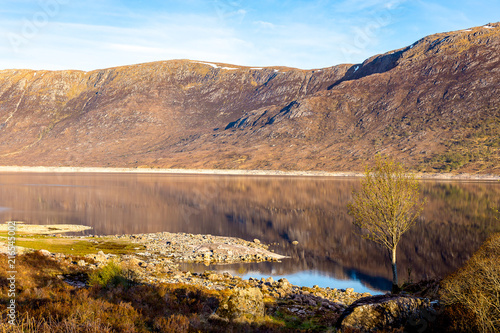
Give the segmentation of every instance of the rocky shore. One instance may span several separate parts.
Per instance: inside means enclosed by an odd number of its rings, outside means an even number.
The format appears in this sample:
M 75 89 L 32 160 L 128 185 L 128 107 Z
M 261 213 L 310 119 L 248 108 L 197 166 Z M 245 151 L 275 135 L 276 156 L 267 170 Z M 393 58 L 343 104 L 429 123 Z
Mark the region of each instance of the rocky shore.
M 60 234 L 54 234 L 42 239 L 48 246 L 50 241 L 74 244 L 84 243 L 97 248 L 105 244 L 118 244 L 132 250 L 125 253 L 111 253 L 101 250 L 78 255 L 51 251 L 42 248 L 35 251 L 40 255 L 63 266 L 76 268 L 80 274 L 59 274 L 58 279 L 77 289 L 88 287 L 90 274 L 114 263 L 122 268 L 127 279 L 143 285 L 156 285 L 167 284 L 179 286 L 186 285 L 199 290 L 208 290 L 222 294 L 217 311 L 213 313 L 213 319 L 222 320 L 234 320 L 240 318 L 261 318 L 265 315 L 271 314 L 298 321 L 310 321 L 327 322 L 329 326 L 346 326 L 369 330 L 376 329 L 383 320 L 383 327 L 401 327 L 401 317 L 408 322 L 409 318 L 417 318 L 421 310 L 432 311 L 433 306 L 429 300 L 408 296 L 373 296 L 367 293 L 357 293 L 351 288 L 343 289 L 312 287 L 314 288 L 292 285 L 285 277 L 276 281 L 271 277 L 259 279 L 251 278 L 245 280 L 228 272 L 222 273 L 207 270 L 201 273 L 180 270 L 180 263 L 222 264 L 267 261 L 279 261 L 286 258 L 269 250 L 269 246 L 261 243 L 258 239 L 251 241 L 230 237 L 161 232 L 162 233 L 106 236 L 64 236 Z M 46 228 L 30 229 L 25 224 L 22 237 L 32 237 L 37 231 L 54 229 Z M 32 251 L 27 246 L 23 252 Z M 362 327 L 355 326 L 362 321 Z M 339 318 L 346 323 L 338 322 Z M 371 318 L 367 322 L 366 315 Z
M 285 278 L 275 281 L 272 277 L 258 279 L 254 278 L 244 279 L 238 276 L 234 276 L 227 272 L 221 273 L 208 270 L 202 273 L 179 270 L 179 264 L 186 262 L 221 263 L 234 263 L 264 261 L 276 261 L 287 257 L 267 251 L 268 246 L 257 240 L 250 242 L 236 238 L 186 234 L 156 233 L 154 234 L 124 235 L 100 237 L 98 236 L 80 237 L 91 242 L 101 238 L 129 241 L 144 248 L 134 254 L 122 255 L 107 254 L 100 250 L 97 254 L 88 254 L 83 257 L 76 257 L 61 253 L 54 253 L 44 250 L 37 251 L 48 258 L 65 265 L 72 265 L 91 272 L 104 267 L 112 261 L 124 269 L 126 275 L 137 283 L 151 285 L 167 284 L 186 285 L 202 290 L 218 291 L 229 295 L 221 304 L 218 311 L 212 315 L 219 319 L 228 320 L 243 317 L 259 318 L 270 312 L 281 312 L 305 321 L 328 314 L 334 318 L 338 317 L 355 301 L 372 296 L 368 293 L 357 293 L 351 288 L 344 289 L 296 286 L 292 284 Z M 84 288 L 89 285 L 85 275 L 59 275 L 59 279 L 76 288 Z M 267 300 L 267 308 L 264 312 L 264 300 Z

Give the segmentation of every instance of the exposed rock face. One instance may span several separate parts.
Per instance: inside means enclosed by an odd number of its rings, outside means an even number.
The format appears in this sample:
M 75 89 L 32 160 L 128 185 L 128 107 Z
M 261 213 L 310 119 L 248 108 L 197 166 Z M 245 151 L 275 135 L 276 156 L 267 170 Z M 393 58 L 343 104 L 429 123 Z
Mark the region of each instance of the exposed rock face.
M 0 153 L 3 164 L 20 165 L 162 167 L 329 170 L 361 170 L 360 162 L 379 152 L 400 157 L 408 164 L 441 170 L 448 165 L 468 171 L 497 172 L 500 144 L 496 135 L 500 126 L 500 24 L 490 24 L 491 28 L 484 27 L 429 36 L 405 48 L 367 59 L 363 64 L 338 66 L 316 70 L 303 70 L 280 67 L 256 68 L 182 60 L 159 62 L 87 72 L 63 71 L 0 70 Z M 452 150 L 452 155 L 442 155 Z
M 249 288 L 247 289 L 238 289 L 234 291 L 234 293 L 220 303 L 217 313 L 221 317 L 229 319 L 236 319 L 242 317 L 259 318 L 264 316 L 264 306 L 263 295 L 259 288 Z
M 410 329 L 420 323 L 421 320 L 425 320 L 433 310 L 429 300 L 420 298 L 394 295 L 380 295 L 378 296 L 372 296 L 360 299 L 349 306 L 338 319 L 337 324 L 337 328 L 345 328 L 349 327 L 359 329 L 366 332 L 371 332 L 401 328 Z

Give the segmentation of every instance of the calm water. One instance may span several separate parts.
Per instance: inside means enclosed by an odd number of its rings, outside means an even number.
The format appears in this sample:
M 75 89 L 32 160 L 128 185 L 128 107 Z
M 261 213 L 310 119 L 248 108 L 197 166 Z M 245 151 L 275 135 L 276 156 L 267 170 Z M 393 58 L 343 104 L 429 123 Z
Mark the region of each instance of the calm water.
M 5 221 L 16 220 L 36 224 L 81 224 L 93 227 L 92 234 L 146 233 L 164 231 L 234 236 L 249 240 L 258 239 L 265 243 L 277 243 L 272 248 L 277 252 L 293 257 L 280 263 L 243 264 L 209 267 L 246 277 L 287 277 L 293 284 L 339 288 L 354 287 L 356 291 L 383 291 L 391 288 L 391 276 L 388 256 L 382 248 L 355 235 L 346 207 L 353 189 L 358 186 L 359 180 L 339 178 L 258 177 L 137 174 L 68 174 L 2 173 L 0 177 L 0 218 Z M 401 281 L 427 279 L 444 276 L 462 265 L 490 234 L 500 230 L 491 208 L 500 207 L 500 182 L 422 182 L 422 192 L 429 202 L 416 226 L 404 236 L 398 249 L 398 267 Z M 208 267 L 198 265 L 185 265 L 184 269 L 199 271 Z M 295 240 L 300 243 L 296 247 L 290 243 Z

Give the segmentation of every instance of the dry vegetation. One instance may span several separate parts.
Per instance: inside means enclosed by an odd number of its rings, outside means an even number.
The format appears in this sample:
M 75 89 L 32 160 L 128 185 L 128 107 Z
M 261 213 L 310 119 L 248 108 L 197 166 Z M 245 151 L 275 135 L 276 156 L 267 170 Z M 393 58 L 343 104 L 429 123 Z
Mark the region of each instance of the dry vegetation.
M 489 170 L 495 172 L 500 166 L 500 139 L 498 136 L 500 129 L 500 118 L 498 115 L 489 119 L 481 119 L 469 126 L 463 128 L 451 139 L 444 142 L 446 151 L 426 159 L 416 166 L 416 170 L 428 172 L 451 172 L 455 171 L 470 172 L 481 172 L 485 170 Z
M 499 332 L 500 326 L 500 235 L 498 234 L 488 240 L 464 266 L 455 273 L 445 279 L 441 283 L 441 297 L 445 303 L 446 307 L 440 319 L 440 329 L 450 332 Z
M 182 284 L 164 284 L 152 285 L 136 283 L 133 278 L 133 274 L 125 268 L 111 264 L 89 274 L 84 268 L 55 261 L 35 252 L 17 256 L 16 297 L 17 327 L 9 325 L 6 311 L 1 314 L 0 332 L 191 332 L 281 332 L 296 331 L 297 325 L 303 325 L 294 317 L 283 317 L 278 313 L 273 317 L 268 316 L 252 320 L 229 321 L 213 315 L 227 291 L 215 291 Z M 0 274 L 1 306 L 6 306 L 9 301 L 7 273 L 3 269 Z M 87 280 L 92 286 L 84 288 L 75 288 L 64 282 L 61 276 L 71 279 Z M 7 267 L 7 256 L 0 255 L 0 267 Z M 307 326 L 308 329 L 318 327 L 322 324 L 321 320 Z M 273 306 L 273 300 L 267 298 L 266 307 Z

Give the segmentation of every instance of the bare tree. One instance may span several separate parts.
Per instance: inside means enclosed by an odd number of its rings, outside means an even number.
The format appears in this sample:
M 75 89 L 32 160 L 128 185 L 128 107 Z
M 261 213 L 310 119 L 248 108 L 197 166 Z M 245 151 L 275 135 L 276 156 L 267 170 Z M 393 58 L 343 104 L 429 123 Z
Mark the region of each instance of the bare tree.
M 420 200 L 419 184 L 414 175 L 408 171 L 402 164 L 390 159 L 384 159 L 377 157 L 375 167 L 366 169 L 364 178 L 361 182 L 361 190 L 353 193 L 353 200 L 348 204 L 349 214 L 354 217 L 353 224 L 360 228 L 362 237 L 382 245 L 388 250 L 391 258 L 393 277 L 393 290 L 397 290 L 398 284 L 396 257 L 397 246 L 403 234 L 412 226 L 423 209 L 424 201 Z

